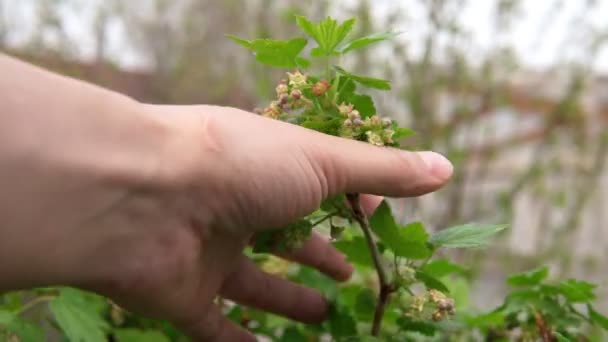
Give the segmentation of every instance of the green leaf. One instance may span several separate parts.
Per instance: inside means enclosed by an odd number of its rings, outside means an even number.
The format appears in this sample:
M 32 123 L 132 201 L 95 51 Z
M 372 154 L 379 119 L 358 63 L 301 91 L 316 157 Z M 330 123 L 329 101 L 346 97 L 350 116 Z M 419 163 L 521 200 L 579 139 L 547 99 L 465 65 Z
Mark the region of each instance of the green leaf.
M 365 240 L 362 236 L 354 236 L 351 240 L 347 241 L 346 240 L 338 241 L 333 243 L 334 247 L 346 255 L 349 262 L 363 266 L 373 267 L 373 262 Z
M 431 261 L 422 267 L 421 269 L 423 272 L 436 278 L 441 278 L 450 274 L 457 273 L 462 274 L 466 274 L 467 270 L 460 266 L 449 261 L 444 259 L 436 260 Z
M 336 19 L 329 17 L 316 24 L 310 21 L 306 18 L 302 16 L 296 16 L 297 25 L 309 36 L 315 40 L 318 45 L 318 47 L 312 50 L 311 54 L 315 57 L 332 56 L 340 53 L 336 50 L 337 46 L 341 44 L 347 36 L 352 30 L 355 22 L 355 18 L 346 21 L 339 25 Z
M 397 255 L 403 257 L 413 259 L 425 259 L 431 255 L 431 251 L 427 246 L 428 235 L 420 223 L 414 223 L 401 228 L 397 225 L 392 215 L 391 211 L 387 202 L 383 201 L 369 220 L 370 225 L 375 234 L 381 239 L 381 241 Z
M 82 341 L 101 342 L 106 342 L 106 333 L 109 327 L 94 304 L 99 297 L 91 295 L 79 290 L 68 288 L 62 288 L 58 297 L 51 301 L 49 307 L 60 327 L 70 341 L 78 342 Z
M 339 50 L 343 54 L 347 53 L 353 50 L 361 49 L 367 47 L 372 44 L 380 42 L 391 39 L 395 37 L 401 33 L 399 32 L 386 32 L 382 33 L 377 33 L 363 37 L 358 38 L 350 41 L 343 45 Z
M 587 305 L 589 317 L 593 322 L 605 330 L 608 330 L 608 317 L 607 317 L 600 313 L 595 310 L 592 305 Z
M 391 90 L 391 83 L 387 80 L 357 75 L 348 72 L 342 68 L 338 66 L 333 66 L 334 71 L 341 75 L 346 76 L 351 79 L 355 82 L 367 87 L 382 90 Z
M 374 292 L 368 288 L 363 288 L 357 296 L 355 304 L 355 312 L 358 318 L 363 321 L 372 321 L 376 304 L 376 300 Z
M 431 337 L 435 335 L 437 328 L 433 323 L 422 321 L 416 321 L 406 317 L 400 317 L 397 321 L 397 323 L 402 330 L 410 332 L 416 332 L 421 334 L 425 336 Z
M 393 129 L 395 132 L 393 136 L 393 139 L 401 139 L 409 137 L 414 135 L 417 133 L 413 130 L 408 128 L 398 127 L 394 127 Z
M 36 342 L 45 340 L 45 336 L 44 332 L 41 327 L 33 323 L 27 321 L 19 317 L 16 317 L 8 323 L 6 327 L 6 331 L 19 337 L 20 341 L 27 342 Z
M 558 332 L 553 332 L 553 334 L 555 337 L 557 342 L 571 342 L 573 341 L 569 338 L 565 336 Z
M 358 110 L 363 118 L 370 117 L 376 114 L 376 109 L 372 98 L 368 95 L 353 94 L 347 101 L 355 106 L 353 107 Z
M 479 248 L 488 244 L 490 237 L 498 233 L 507 228 L 507 225 L 483 225 L 467 224 L 465 225 L 457 226 L 442 230 L 432 235 L 429 242 L 436 247 L 457 248 Z
M 422 271 L 418 270 L 415 275 L 417 279 L 423 283 L 427 289 L 434 289 L 440 291 L 444 293 L 449 293 L 449 290 L 445 284 L 438 279 Z
M 329 325 L 331 334 L 334 339 L 338 339 L 351 336 L 356 336 L 357 334 L 356 322 L 354 318 L 346 308 L 336 305 L 332 305 L 330 312 Z
M 487 328 L 501 326 L 504 324 L 505 318 L 503 313 L 499 311 L 493 311 L 491 312 L 471 317 L 464 318 L 469 326 L 483 328 Z
M 288 40 L 277 40 L 265 39 L 247 40 L 230 35 L 227 37 L 240 45 L 252 51 L 259 62 L 270 66 L 282 68 L 294 68 L 308 64 L 309 62 L 299 56 L 307 44 L 306 38 L 296 38 Z
M 307 342 L 308 340 L 306 336 L 296 327 L 294 326 L 290 326 L 286 328 L 281 337 L 278 341 L 281 342 Z
M 598 286 L 597 285 L 583 281 L 572 279 L 570 279 L 559 283 L 557 286 L 562 293 L 570 302 L 577 303 L 583 303 L 591 301 L 595 299 L 594 289 Z
M 130 328 L 123 329 L 117 329 L 112 332 L 117 342 L 170 342 L 171 340 L 165 335 L 161 332 L 152 330 L 142 330 Z
M 353 96 L 356 89 L 356 85 L 354 81 L 350 78 L 345 76 L 337 76 L 340 78 L 338 88 L 338 103 L 349 103 L 351 97 Z
M 507 283 L 512 286 L 518 287 L 523 286 L 532 286 L 540 284 L 544 280 L 546 279 L 549 273 L 549 269 L 545 266 L 537 269 L 522 273 L 510 275 L 507 279 Z
M 330 198 L 325 199 L 321 204 L 320 208 L 324 211 L 327 212 L 332 212 L 336 210 L 337 209 L 342 209 L 347 207 L 347 205 L 346 198 L 344 194 L 339 194 L 341 195 L 334 196 Z
M 14 313 L 9 311 L 4 310 L 0 310 L 0 326 L 4 325 L 5 326 L 7 325 L 16 317 Z

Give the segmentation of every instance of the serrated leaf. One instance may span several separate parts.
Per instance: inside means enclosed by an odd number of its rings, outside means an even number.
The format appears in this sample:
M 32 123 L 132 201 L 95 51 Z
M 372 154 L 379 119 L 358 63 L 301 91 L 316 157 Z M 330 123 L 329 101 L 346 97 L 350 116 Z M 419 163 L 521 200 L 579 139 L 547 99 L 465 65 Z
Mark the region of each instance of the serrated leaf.
M 394 38 L 401 33 L 399 32 L 385 32 L 383 33 L 377 33 L 355 39 L 348 42 L 342 46 L 339 50 L 342 54 L 347 53 L 353 50 L 361 49 L 373 44 Z
M 376 300 L 374 292 L 368 288 L 363 288 L 358 294 L 356 298 L 355 305 L 355 312 L 358 318 L 363 321 L 370 321 L 372 320 L 376 304 Z
M 374 232 L 386 246 L 392 250 L 396 255 L 407 258 L 414 259 L 423 259 L 430 256 L 431 252 L 427 245 L 428 236 L 421 224 L 417 223 L 411 224 L 405 227 L 401 228 L 397 225 L 393 217 L 389 206 L 387 202 L 383 201 L 369 220 L 369 224 Z
M 570 302 L 575 303 L 583 303 L 591 301 L 595 299 L 594 289 L 598 286 L 597 285 L 583 281 L 572 279 L 570 279 L 559 283 L 557 286 L 562 293 Z
M 491 237 L 507 228 L 507 225 L 486 225 L 466 224 L 442 230 L 432 235 L 429 241 L 432 244 L 436 247 L 457 248 L 479 248 L 487 245 Z
M 435 260 L 431 261 L 422 267 L 421 270 L 426 273 L 436 278 L 441 278 L 450 274 L 456 273 L 461 274 L 465 274 L 468 272 L 464 268 L 445 259 L 441 259 L 439 260 Z
M 362 118 L 370 117 L 376 114 L 376 109 L 373 100 L 370 95 L 353 94 L 348 100 L 349 103 L 353 104 L 355 109 L 357 109 L 360 113 Z
M 367 87 L 382 90 L 391 90 L 391 85 L 388 80 L 357 75 L 350 73 L 338 66 L 333 66 L 333 69 L 339 74 L 350 78 L 357 83 Z
M 240 45 L 248 49 L 252 49 L 253 47 L 252 42 L 249 40 L 244 39 L 233 35 L 226 35 L 227 38 Z
M 318 46 L 311 51 L 311 56 L 316 57 L 331 56 L 339 54 L 336 48 L 343 42 L 347 35 L 351 32 L 355 22 L 355 18 L 344 21 L 340 26 L 335 19 L 328 17 L 318 23 L 314 23 L 302 16 L 296 16 L 297 25 L 309 36 L 314 39 Z
M 354 236 L 351 240 L 345 241 L 338 241 L 333 243 L 334 247 L 346 255 L 349 262 L 360 265 L 369 267 L 373 267 L 373 262 L 365 240 L 362 236 Z
M 544 280 L 546 279 L 549 273 L 549 269 L 545 266 L 537 269 L 522 273 L 510 275 L 507 279 L 507 283 L 512 286 L 518 287 L 523 286 L 532 286 L 540 284 Z
M 228 38 L 240 45 L 252 51 L 259 62 L 270 66 L 282 68 L 294 68 L 308 64 L 307 61 L 299 56 L 307 44 L 306 38 L 295 38 L 288 40 L 279 40 L 265 39 L 247 40 L 228 34 Z
M 415 275 L 416 279 L 417 279 L 423 283 L 427 289 L 434 289 L 440 291 L 444 293 L 449 293 L 449 289 L 448 288 L 443 282 L 436 278 L 422 271 L 418 270 Z
M 587 305 L 589 317 L 593 322 L 605 330 L 608 330 L 608 317 L 600 313 L 594 309 L 592 305 Z
M 131 328 L 126 328 L 122 329 L 117 329 L 112 332 L 117 342 L 170 342 L 171 340 L 165 335 L 162 332 L 153 330 L 142 330 Z
M 49 306 L 57 323 L 69 340 L 73 342 L 79 342 L 83 341 L 92 342 L 106 342 L 106 333 L 109 329 L 109 327 L 94 304 L 92 298 L 96 298 L 91 295 L 79 290 L 68 288 L 62 288 L 59 295 L 51 301 Z
M 421 334 L 425 336 L 431 337 L 435 335 L 437 328 L 433 323 L 422 321 L 416 321 L 409 318 L 404 317 L 400 317 L 397 321 L 397 323 L 402 330 L 410 332 L 416 332 Z

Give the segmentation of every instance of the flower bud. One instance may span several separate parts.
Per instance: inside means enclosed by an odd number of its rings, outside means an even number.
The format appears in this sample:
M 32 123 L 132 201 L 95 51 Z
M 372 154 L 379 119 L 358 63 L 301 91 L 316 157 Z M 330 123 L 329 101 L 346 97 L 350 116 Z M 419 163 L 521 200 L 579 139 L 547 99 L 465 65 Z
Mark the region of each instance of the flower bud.
M 355 118 L 357 119 L 352 120 L 354 126 L 357 127 L 361 127 L 365 124 L 364 123 L 360 118 Z
M 353 121 L 349 120 L 351 119 L 346 119 L 343 123 L 343 127 L 347 127 L 348 128 L 353 126 Z
M 375 115 L 370 118 L 370 124 L 374 126 L 381 126 L 382 124 L 382 122 L 380 118 L 376 115 Z
M 382 125 L 384 128 L 388 128 L 392 126 L 392 120 L 389 118 L 383 118 L 382 121 Z
M 353 105 L 351 104 L 347 104 L 343 103 L 339 105 L 338 108 L 340 114 L 346 117 L 347 116 L 353 111 Z
M 325 80 L 321 80 L 314 84 L 311 91 L 314 94 L 317 96 L 321 96 L 326 93 L 329 88 L 330 88 L 330 84 Z
M 298 89 L 294 89 L 293 91 L 292 89 L 291 95 L 292 99 L 297 100 L 299 100 L 302 96 L 302 92 L 299 90 Z
M 357 119 L 361 119 L 360 113 L 356 110 L 352 110 L 348 115 L 349 119 L 353 120 Z
M 439 311 L 437 311 L 432 314 L 432 319 L 435 321 L 439 321 L 443 320 L 444 316 L 443 312 Z
M 382 136 L 386 144 L 387 143 L 391 144 L 394 142 L 393 139 L 392 139 L 395 132 L 394 130 L 390 129 L 386 128 L 388 129 L 384 129 L 383 132 Z
M 286 104 L 289 100 L 289 95 L 286 93 L 284 93 L 279 96 L 279 103 L 283 105 L 284 104 Z
M 284 84 L 282 83 L 278 85 L 275 90 L 276 90 L 277 96 L 280 97 L 287 94 L 289 89 L 288 88 L 287 84 Z

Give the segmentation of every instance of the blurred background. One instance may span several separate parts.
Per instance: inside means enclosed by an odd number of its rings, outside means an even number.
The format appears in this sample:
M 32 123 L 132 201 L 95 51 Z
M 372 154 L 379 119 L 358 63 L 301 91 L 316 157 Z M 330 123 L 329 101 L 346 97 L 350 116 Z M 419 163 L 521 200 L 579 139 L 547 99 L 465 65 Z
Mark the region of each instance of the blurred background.
M 488 250 L 453 256 L 474 267 L 477 276 L 471 298 L 478 307 L 486 310 L 500 303 L 504 290 L 504 275 L 548 263 L 557 277 L 576 277 L 599 283 L 603 298 L 608 299 L 607 279 L 608 237 L 608 171 L 605 166 L 608 143 L 606 128 L 608 115 L 608 0 L 491 0 L 485 1 L 447 0 L 301 1 L 291 0 L 142 0 L 138 1 L 96 0 L 0 0 L 0 51 L 56 71 L 119 91 L 145 102 L 182 104 L 209 103 L 234 106 L 249 110 L 267 103 L 282 72 L 258 66 L 247 52 L 224 38 L 227 33 L 249 38 L 267 37 L 288 38 L 297 33 L 292 15 L 302 14 L 318 20 L 328 15 L 341 19 L 358 17 L 357 35 L 390 30 L 404 32 L 396 40 L 359 53 L 344 62 L 357 73 L 391 79 L 394 90 L 378 95 L 380 114 L 390 116 L 419 133 L 406 143 L 416 149 L 433 149 L 446 155 L 457 165 L 452 184 L 438 193 L 418 199 L 394 200 L 393 205 L 403 221 L 421 220 L 434 230 L 465 222 L 508 223 L 512 227 Z

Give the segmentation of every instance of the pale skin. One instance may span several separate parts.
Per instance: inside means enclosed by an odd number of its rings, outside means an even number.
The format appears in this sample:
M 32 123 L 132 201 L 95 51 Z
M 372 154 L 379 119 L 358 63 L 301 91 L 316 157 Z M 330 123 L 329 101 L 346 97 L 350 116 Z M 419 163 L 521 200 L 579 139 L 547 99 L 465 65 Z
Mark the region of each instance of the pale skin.
M 105 294 L 130 310 L 171 321 L 197 341 L 255 341 L 254 335 L 226 319 L 212 301 L 219 295 L 236 302 L 305 322 L 320 322 L 328 316 L 328 303 L 319 292 L 263 272 L 241 253 L 255 232 L 283 226 L 316 209 L 325 197 L 348 192 L 371 193 L 362 198 L 367 211 L 372 212 L 382 196 L 404 197 L 421 195 L 438 189 L 451 177 L 452 166 L 443 156 L 430 152 L 406 152 L 333 137 L 228 107 L 204 106 L 157 106 L 142 104 L 120 94 L 48 72 L 0 54 L 0 292 L 42 286 L 69 285 Z M 312 266 L 338 280 L 347 280 L 354 269 L 322 236 L 314 235 L 302 249 L 281 257 Z

